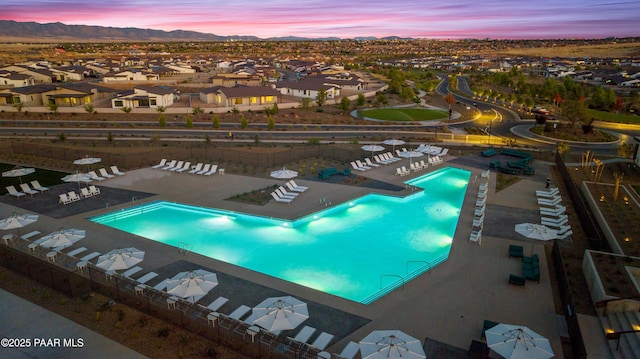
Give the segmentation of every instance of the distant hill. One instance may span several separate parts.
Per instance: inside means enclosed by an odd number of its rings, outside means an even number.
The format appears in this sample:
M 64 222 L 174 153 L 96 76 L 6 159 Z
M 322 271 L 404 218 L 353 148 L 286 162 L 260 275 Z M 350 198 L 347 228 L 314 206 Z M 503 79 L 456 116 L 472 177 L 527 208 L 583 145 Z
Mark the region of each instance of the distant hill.
M 213 41 L 242 40 L 251 41 L 260 39 L 254 36 L 221 36 L 213 34 L 178 30 L 168 32 L 160 30 L 133 28 L 120 28 L 96 26 L 78 25 L 67 25 L 59 22 L 42 24 L 34 22 L 18 22 L 11 20 L 0 20 L 0 37 L 9 37 L 26 39 L 31 38 L 35 40 L 55 39 L 66 40 L 101 40 L 108 41 L 117 40 L 140 41 L 176 41 L 180 40 L 197 41 Z

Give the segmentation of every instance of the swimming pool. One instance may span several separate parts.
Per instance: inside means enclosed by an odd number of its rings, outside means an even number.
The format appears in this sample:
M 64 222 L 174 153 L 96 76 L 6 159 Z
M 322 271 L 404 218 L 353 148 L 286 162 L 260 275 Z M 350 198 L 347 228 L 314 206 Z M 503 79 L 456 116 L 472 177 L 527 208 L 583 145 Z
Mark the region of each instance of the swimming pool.
M 177 247 L 187 246 L 190 251 L 351 300 L 368 304 L 447 259 L 471 173 L 461 169 L 448 167 L 406 182 L 410 185 L 426 189 L 403 198 L 374 194 L 370 194 L 328 209 L 291 221 L 160 201 L 88 218 L 95 222 Z

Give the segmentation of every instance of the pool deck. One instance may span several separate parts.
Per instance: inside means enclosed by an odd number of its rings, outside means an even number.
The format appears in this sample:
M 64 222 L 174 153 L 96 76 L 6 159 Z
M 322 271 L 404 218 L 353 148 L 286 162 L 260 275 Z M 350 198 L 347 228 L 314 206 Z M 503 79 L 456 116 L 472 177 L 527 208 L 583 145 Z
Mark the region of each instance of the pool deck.
M 186 261 L 279 291 L 290 294 L 304 301 L 309 301 L 368 319 L 367 323 L 348 334 L 335 339 L 326 350 L 339 354 L 349 341 L 358 341 L 375 329 L 399 329 L 423 341 L 427 338 L 466 350 L 473 339 L 480 340 L 484 320 L 526 325 L 550 340 L 556 358 L 562 358 L 561 335 L 555 312 L 543 243 L 536 243 L 514 232 L 514 224 L 530 221 L 539 221 L 535 190 L 544 189 L 548 170 L 546 164 L 536 161 L 536 176 L 528 177 L 498 193 L 494 192 L 496 175 L 491 171 L 482 246 L 469 242 L 479 184 L 486 180 L 480 178 L 481 171 L 488 167 L 488 160 L 480 158 L 458 158 L 448 155 L 446 163 L 403 177 L 395 175 L 396 167 L 403 165 L 408 166 L 409 160 L 356 174 L 403 186 L 404 181 L 449 165 L 469 170 L 472 174 L 448 260 L 389 294 L 369 305 L 360 304 L 192 253 L 182 254 L 175 248 L 93 223 L 85 218 L 132 206 L 131 201 L 58 219 L 42 215 L 39 221 L 22 229 L 21 234 L 36 230 L 45 234 L 62 228 L 79 228 L 87 230 L 87 237 L 77 244 L 102 253 L 118 247 L 136 247 L 146 252 L 142 273 L 164 268 L 180 261 Z M 140 204 L 158 200 L 163 200 L 280 218 L 293 219 L 325 208 L 322 198 L 335 205 L 372 192 L 369 188 L 296 180 L 300 184 L 311 188 L 290 205 L 272 202 L 264 206 L 250 205 L 224 200 L 231 196 L 282 182 L 274 179 L 227 174 L 208 177 L 180 174 L 146 168 L 129 171 L 126 175 L 97 183 L 98 187 L 108 187 L 157 194 L 134 202 Z M 509 244 L 524 245 L 527 256 L 532 250 L 540 256 L 541 283 L 527 281 L 526 287 L 508 285 L 509 273 L 522 274 L 521 259 L 508 257 Z M 14 212 L 23 213 L 24 209 L 0 202 L 0 219 Z M 265 299 L 242 296 L 249 307 Z M 412 193 L 410 188 L 400 192 L 373 191 L 398 196 Z M 332 320 L 339 326 L 341 317 L 337 314 Z

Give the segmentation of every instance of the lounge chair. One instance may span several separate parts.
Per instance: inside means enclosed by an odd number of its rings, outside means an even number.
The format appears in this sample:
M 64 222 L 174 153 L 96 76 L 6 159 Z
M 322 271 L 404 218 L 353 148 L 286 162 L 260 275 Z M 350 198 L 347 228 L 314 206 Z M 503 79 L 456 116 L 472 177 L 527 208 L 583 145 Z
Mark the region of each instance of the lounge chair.
M 422 161 L 421 159 L 420 164 L 423 169 L 426 169 L 428 167 L 428 163 L 426 163 L 423 159 Z
M 23 192 L 32 196 L 34 195 L 32 194 L 38 194 L 41 192 L 31 189 L 27 183 L 23 183 L 19 185 L 22 191 Z
M 312 346 L 321 350 L 323 350 L 328 346 L 329 342 L 333 339 L 334 335 L 324 332 L 322 332 L 315 340 L 314 342 L 310 344 Z
M 522 276 L 514 274 L 510 274 L 509 277 L 509 284 L 511 284 L 524 287 L 526 284 L 526 279 Z
M 158 276 L 158 274 L 154 272 L 150 272 L 135 280 L 140 284 L 144 284 L 150 280 Z
M 162 170 L 167 170 L 175 166 L 176 166 L 177 160 L 171 160 L 170 162 L 165 164 L 163 167 L 158 167 Z
M 538 198 L 538 203 L 539 205 L 552 207 L 557 205 L 561 203 L 562 202 L 562 198 L 560 197 L 556 197 L 550 200 Z
M 74 191 L 71 191 L 67 193 L 67 195 L 72 202 L 79 201 L 81 199 L 79 195 Z
M 475 212 L 474 210 L 474 215 L 476 216 L 480 216 L 484 213 L 486 208 L 486 204 L 479 207 L 476 207 Z
M 241 306 L 237 308 L 231 313 L 227 316 L 233 319 L 239 320 L 247 314 L 251 309 L 251 308 L 245 305 L 241 305 Z
M 191 162 L 187 161 L 189 162 L 185 162 L 183 166 L 172 171 L 178 172 L 176 173 L 181 173 L 185 171 L 190 170 L 191 166 Z
M 202 170 L 194 173 L 198 175 L 203 175 L 203 174 L 208 172 L 210 170 L 211 166 L 211 164 L 204 164 Z
M 359 344 L 355 342 L 351 341 L 350 341 L 341 352 L 339 355 L 344 358 L 349 359 L 353 359 L 358 352 L 360 348 Z
M 277 193 L 282 197 L 296 198 L 299 194 L 299 193 L 288 192 L 283 186 L 280 186 L 279 188 L 274 191 Z
M 476 231 L 472 231 L 469 238 L 470 241 L 476 243 L 480 245 L 481 244 L 482 228 L 480 228 L 480 229 Z
M 306 343 L 316 330 L 316 328 L 308 326 L 304 326 L 296 335 L 293 339 L 296 341 L 300 342 L 304 342 Z
M 129 278 L 134 274 L 140 272 L 138 271 L 142 271 L 143 268 L 139 266 L 135 266 L 122 273 L 123 276 Z
M 372 169 L 372 168 L 364 164 L 359 160 L 356 160 L 355 162 L 357 166 L 366 170 Z
M 478 199 L 486 198 L 488 191 L 488 189 L 486 188 L 483 190 L 479 190 L 478 195 L 477 194 Z
M 271 195 L 275 201 L 289 204 L 294 200 L 291 198 L 285 198 L 281 197 L 275 192 L 271 192 Z
M 520 257 L 520 258 L 524 256 L 524 249 L 522 246 L 516 245 L 510 245 L 509 248 L 509 257 Z
M 164 158 L 157 164 L 152 166 L 151 168 L 156 169 L 160 168 L 165 166 L 166 164 L 167 159 L 165 158 Z
M 479 185 L 479 191 L 481 191 L 488 190 L 488 182 L 484 182 Z
M 305 190 L 305 191 L 309 189 L 309 187 L 305 186 L 298 185 L 293 179 L 288 182 L 296 188 L 303 190 Z
M 557 187 L 547 190 L 537 190 L 536 192 L 536 196 L 539 197 L 546 197 L 544 198 L 554 197 L 558 195 L 559 193 L 559 189 Z
M 195 174 L 200 171 L 202 170 L 203 163 L 198 163 L 187 173 L 191 174 Z
M 558 234 L 557 239 L 563 240 L 569 237 L 573 234 L 572 230 L 569 230 L 561 234 Z
M 117 167 L 117 165 L 116 167 L 115 165 L 110 167 L 111 171 L 116 175 L 120 176 L 125 175 L 125 173 L 120 171 Z
M 555 209 L 542 207 L 540 208 L 540 212 L 541 216 L 552 216 L 557 217 L 561 215 L 566 214 L 566 207 L 565 207 L 561 205 L 556 205 Z
M 543 219 L 542 221 L 541 219 L 541 224 L 551 228 L 559 228 L 562 226 L 566 226 L 568 223 L 568 219 L 564 219 L 557 221 L 553 220 L 549 220 Z
M 476 202 L 476 207 L 481 207 L 485 205 L 486 205 L 487 197 L 485 196 L 486 197 L 478 198 Z
M 101 193 L 100 190 L 100 189 L 93 185 L 91 185 L 90 187 L 89 185 L 89 190 L 93 195 L 97 195 Z
M 379 167 L 380 165 L 376 163 L 373 163 L 370 158 L 365 158 L 365 163 L 367 166 L 374 167 Z
M 64 205 L 71 203 L 72 201 L 72 200 L 68 198 L 68 197 L 66 193 L 64 194 L 60 194 L 59 197 L 59 203 L 66 204 Z
M 203 173 L 204 176 L 210 176 L 216 173 L 217 171 L 218 166 L 214 164 L 213 163 L 208 171 Z
M 481 227 L 483 226 L 483 222 L 485 217 L 484 212 L 478 217 L 475 217 L 473 221 L 473 226 L 476 227 Z
M 350 166 L 351 165 L 353 169 L 360 171 L 366 171 L 366 169 L 364 169 L 358 166 L 354 161 L 350 162 Z
M 49 190 L 49 188 L 41 186 L 38 180 L 33 180 L 35 181 L 31 181 L 31 186 L 36 190 L 40 191 L 41 193 Z
M 84 261 L 87 262 L 99 256 L 100 256 L 101 253 L 99 252 L 93 252 L 80 258 L 80 261 Z
M 28 240 L 33 237 L 38 235 L 42 232 L 35 230 L 37 231 L 33 231 L 20 236 L 20 238 L 24 240 Z
M 564 214 L 554 217 L 546 216 L 541 216 L 541 220 L 553 223 L 559 223 L 568 220 L 568 215 Z
M 175 165 L 168 168 L 163 168 L 164 170 L 169 171 L 174 171 L 182 167 L 184 163 L 184 161 L 178 161 Z
M 303 189 L 298 188 L 294 186 L 289 182 L 288 181 L 285 185 L 289 191 L 302 194 L 303 193 L 306 191 Z
M 25 193 L 15 190 L 17 189 L 12 185 L 10 186 L 6 186 L 6 188 L 9 194 L 17 198 L 19 198 L 26 195 Z
M 449 150 L 449 148 L 442 148 L 440 152 L 435 155 L 442 157 L 448 154 Z
M 153 287 L 156 290 L 160 291 L 164 291 L 167 287 L 167 283 L 168 279 L 165 279 L 160 282 Z
M 88 188 L 84 187 L 80 189 L 80 196 L 84 198 L 87 198 L 93 196 L 93 193 L 90 192 Z
M 212 311 L 216 311 L 229 301 L 229 299 L 221 296 L 217 298 L 216 299 L 206 306 L 206 308 L 212 310 Z
M 95 171 L 91 171 L 87 173 L 93 181 L 94 180 L 101 181 L 105 179 L 106 178 L 98 176 L 96 172 Z
M 82 247 L 78 248 L 66 253 L 67 256 L 75 257 L 77 255 L 81 253 L 86 251 L 88 249 L 85 247 Z
M 102 177 L 108 178 L 112 178 L 116 176 L 109 174 L 105 168 L 100 168 L 98 171 Z
M 557 231 L 558 235 L 561 235 L 571 230 L 571 226 L 570 225 L 566 225 L 564 226 L 560 226 L 558 230 Z

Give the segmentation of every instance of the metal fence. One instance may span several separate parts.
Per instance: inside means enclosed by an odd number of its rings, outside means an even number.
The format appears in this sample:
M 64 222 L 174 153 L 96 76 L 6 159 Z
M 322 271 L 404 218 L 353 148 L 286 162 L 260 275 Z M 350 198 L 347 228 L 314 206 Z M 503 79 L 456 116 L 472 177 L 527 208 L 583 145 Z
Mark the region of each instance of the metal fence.
M 205 307 L 181 298 L 177 298 L 165 292 L 140 284 L 134 280 L 116 273 L 110 274 L 90 264 L 85 267 L 77 267 L 80 260 L 59 251 L 52 260 L 48 256 L 53 252 L 37 247 L 33 250 L 27 247 L 28 242 L 15 238 L 10 244 L 0 245 L 0 265 L 30 278 L 71 297 L 84 297 L 93 291 L 112 299 L 116 303 L 123 304 L 172 324 L 183 328 L 203 337 L 233 349 L 253 358 L 315 359 L 320 358 L 345 359 L 337 354 L 324 352 L 305 343 L 296 341 L 291 338 L 279 336 L 264 330 L 253 331 L 252 324 L 231 318 L 221 313 L 212 311 Z

